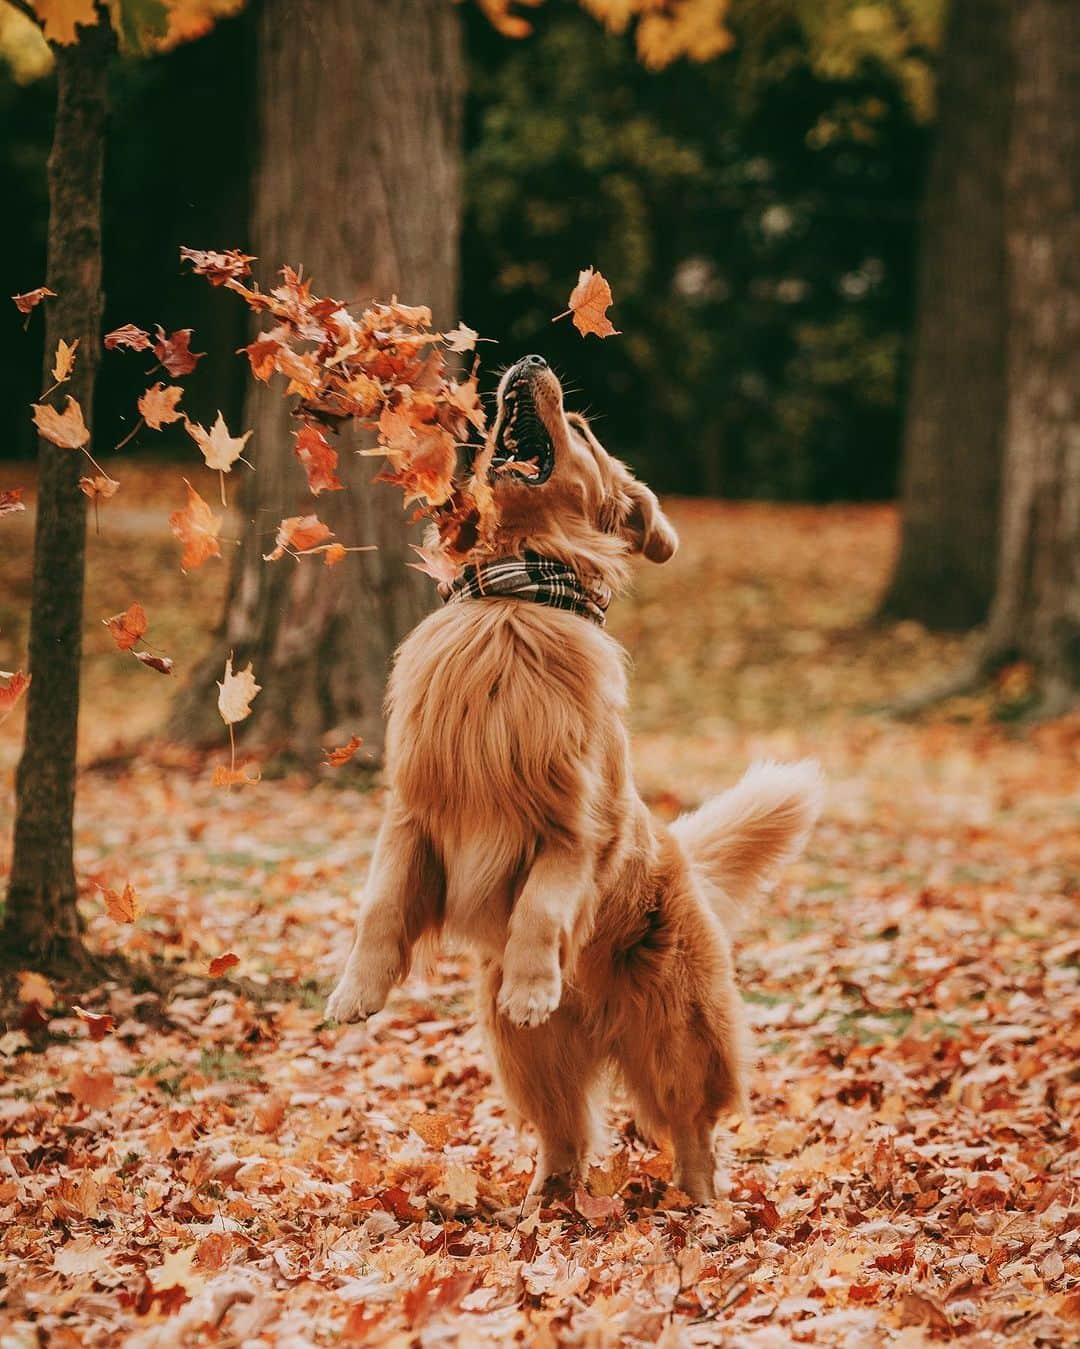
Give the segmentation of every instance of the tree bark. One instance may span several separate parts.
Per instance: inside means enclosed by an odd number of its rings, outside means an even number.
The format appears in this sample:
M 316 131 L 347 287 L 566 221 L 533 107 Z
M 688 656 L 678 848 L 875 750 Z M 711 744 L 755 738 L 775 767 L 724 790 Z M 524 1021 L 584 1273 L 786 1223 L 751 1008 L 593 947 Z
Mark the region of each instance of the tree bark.
M 28 692 L 24 747 L 17 771 L 14 846 L 3 932 L 5 950 L 48 967 L 83 955 L 72 852 L 83 603 L 86 501 L 77 484 L 86 464 L 81 454 L 40 439 L 29 653 L 32 683 Z M 102 8 L 98 26 L 83 30 L 76 45 L 56 47 L 57 103 L 54 139 L 48 163 L 49 219 L 46 283 L 57 295 L 45 303 L 44 387 L 53 383 L 50 371 L 59 338 L 80 340 L 73 376 L 61 391 L 77 398 L 90 425 L 103 305 L 101 278 L 101 209 L 108 60 L 114 45 L 112 31 Z
M 882 609 L 887 616 L 913 618 L 933 628 L 967 628 L 985 620 L 993 592 L 997 566 L 1000 482 L 1005 414 L 1007 311 L 1004 229 L 1004 175 L 1008 142 L 1012 80 L 1008 28 L 1009 0 L 952 0 L 939 82 L 939 118 L 923 209 L 915 345 L 905 427 L 901 489 L 902 521 L 899 557 Z
M 1080 7 L 1075 0 L 1025 0 L 1016 6 L 1012 29 L 1017 74 L 1015 107 L 1009 157 L 1006 223 L 1010 274 L 1008 412 L 999 579 L 988 630 L 987 661 L 1017 657 L 1031 661 L 1039 672 L 1044 710 L 1055 710 L 1075 700 L 1080 689 Z
M 323 0 L 298 8 L 293 0 L 265 0 L 257 19 L 259 109 L 258 168 L 253 204 L 252 249 L 267 267 L 302 264 L 317 293 L 356 303 L 392 296 L 431 306 L 437 324 L 456 320 L 461 191 L 461 143 L 464 73 L 459 7 L 444 0 Z M 221 740 L 214 685 L 228 651 L 240 666 L 251 660 L 262 689 L 242 730 L 247 742 L 312 754 L 322 737 L 360 734 L 376 757 L 381 753 L 383 688 L 394 647 L 434 603 L 434 586 L 405 564 L 412 557 L 400 491 L 371 481 L 382 462 L 354 453 L 364 442 L 348 431 L 336 439 L 344 490 L 312 498 L 292 448 L 294 424 L 279 390 L 253 385 L 244 427 L 253 427 L 254 474 L 247 487 L 244 538 L 232 569 L 219 646 L 181 696 L 169 728 L 174 737 L 201 742 Z M 352 554 L 330 572 L 316 559 L 263 562 L 280 518 L 315 511 L 346 545 L 378 544 L 378 552 Z

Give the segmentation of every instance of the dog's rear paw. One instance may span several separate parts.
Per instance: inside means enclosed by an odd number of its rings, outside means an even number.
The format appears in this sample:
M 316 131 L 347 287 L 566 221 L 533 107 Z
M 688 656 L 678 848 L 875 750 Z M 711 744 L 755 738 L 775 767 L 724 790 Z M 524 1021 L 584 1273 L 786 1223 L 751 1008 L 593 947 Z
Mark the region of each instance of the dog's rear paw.
M 526 977 L 516 977 L 505 974 L 498 999 L 499 1011 L 518 1027 L 536 1027 L 547 1021 L 559 1006 L 562 991 L 560 974 L 557 969 L 553 974 L 548 973 Z
M 325 1014 L 327 1020 L 331 1019 L 343 1024 L 366 1021 L 368 1017 L 381 1009 L 385 1002 L 385 993 L 380 996 L 377 992 L 346 974 L 328 999 Z

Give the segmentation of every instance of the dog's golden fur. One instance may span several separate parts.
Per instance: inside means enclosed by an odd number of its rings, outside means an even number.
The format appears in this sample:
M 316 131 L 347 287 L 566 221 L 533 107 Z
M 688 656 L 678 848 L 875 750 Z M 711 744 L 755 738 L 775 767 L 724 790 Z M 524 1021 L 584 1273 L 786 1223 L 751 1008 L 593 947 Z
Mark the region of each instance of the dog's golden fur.
M 627 699 L 624 652 L 606 632 L 582 616 L 514 598 L 453 602 L 421 623 L 398 652 L 388 696 L 387 806 L 347 968 L 327 1008 L 340 1021 L 377 1012 L 409 967 L 413 946 L 423 935 L 444 932 L 474 948 L 482 963 L 481 1006 L 499 1078 L 512 1105 L 537 1127 L 541 1146 L 533 1187 L 577 1171 L 595 1139 L 594 1095 L 605 1065 L 618 1069 L 644 1128 L 673 1138 L 676 1183 L 699 1202 L 713 1196 L 712 1130 L 720 1113 L 745 1105 L 747 1041 L 728 935 L 731 915 L 803 842 L 816 814 L 819 788 L 816 765 L 758 765 L 737 787 L 668 829 L 651 819 L 634 786 L 623 716 Z M 674 555 L 678 538 L 652 493 L 602 448 L 582 419 L 564 414 L 559 380 L 542 363 L 522 377 L 554 450 L 554 470 L 542 484 L 505 474 L 494 480 L 500 520 L 496 555 L 520 555 L 526 548 L 621 589 L 634 552 L 661 563 Z

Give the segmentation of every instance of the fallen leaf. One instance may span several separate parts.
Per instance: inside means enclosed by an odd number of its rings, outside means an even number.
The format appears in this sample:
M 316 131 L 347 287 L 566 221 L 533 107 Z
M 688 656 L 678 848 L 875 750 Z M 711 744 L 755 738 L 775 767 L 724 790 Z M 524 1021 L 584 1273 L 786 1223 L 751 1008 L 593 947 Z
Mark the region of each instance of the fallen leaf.
M 25 504 L 22 500 L 23 488 L 14 488 L 0 491 L 0 516 L 26 510 Z
M 619 334 L 608 318 L 606 311 L 613 301 L 610 285 L 602 274 L 591 267 L 581 270 L 577 283 L 569 297 L 568 310 L 556 317 L 564 317 L 566 313 L 572 313 L 574 325 L 583 336 L 593 333 L 601 338 Z
M 34 411 L 33 420 L 41 436 L 61 448 L 80 449 L 90 441 L 90 433 L 85 423 L 81 406 L 77 400 L 68 394 L 63 412 L 59 412 L 50 404 L 32 404 Z
M 185 429 L 198 446 L 209 468 L 223 472 L 229 472 L 233 464 L 240 456 L 248 440 L 252 434 L 250 430 L 237 437 L 231 436 L 224 421 L 223 414 L 219 411 L 211 429 L 208 433 L 202 425 L 185 419 Z
M 184 419 L 184 413 L 176 407 L 184 391 L 181 385 L 167 385 L 159 380 L 140 396 L 137 403 L 138 411 L 149 428 L 159 430 L 164 426 Z
M 126 324 L 106 334 L 103 340 L 104 347 L 109 351 L 123 347 L 136 351 L 148 350 L 151 346 L 151 342 L 148 332 L 132 324 Z
M 116 494 L 120 485 L 118 481 L 103 475 L 95 475 L 91 477 L 80 477 L 79 482 L 79 489 L 91 500 L 107 500 Z
M 330 766 L 340 766 L 351 760 L 362 743 L 361 737 L 353 735 L 346 745 L 330 750 L 324 751 L 326 755 L 326 764 Z
M 295 435 L 295 453 L 305 471 L 311 492 L 316 496 L 323 491 L 343 490 L 344 485 L 336 475 L 339 456 L 317 427 L 306 423 Z
M 174 663 L 171 658 L 157 655 L 147 651 L 131 651 L 134 658 L 144 665 L 162 674 L 171 675 Z
M 444 1189 L 452 1204 L 458 1207 L 472 1208 L 476 1205 L 479 1181 L 479 1177 L 475 1171 L 468 1167 L 457 1164 L 452 1164 L 447 1167 Z
M 68 1077 L 67 1088 L 76 1101 L 92 1110 L 107 1110 L 116 1100 L 116 1092 L 112 1072 L 90 1073 L 78 1068 Z
M 85 1009 L 78 1005 L 73 1005 L 72 1009 L 78 1018 L 86 1024 L 92 1041 L 101 1041 L 104 1037 L 115 1029 L 115 1018 L 109 1014 L 96 1014 Z
M 298 553 L 313 548 L 332 536 L 332 531 L 314 514 L 303 516 L 291 517 L 281 520 L 275 540 L 275 548 L 271 553 L 264 555 L 264 561 L 277 561 L 287 552 Z
M 138 901 L 136 893 L 130 883 L 126 883 L 121 893 L 101 886 L 101 895 L 107 914 L 115 921 L 128 924 L 134 923 L 143 911 Z
M 574 1196 L 574 1206 L 579 1214 L 591 1222 L 604 1221 L 621 1213 L 623 1207 L 621 1199 L 612 1195 L 592 1195 L 584 1187 L 577 1187 Z
M 7 683 L 0 690 L 0 714 L 6 714 L 12 710 L 29 687 L 32 679 L 31 675 L 18 671 L 7 675 Z
M 184 509 L 170 514 L 169 521 L 172 532 L 184 545 L 181 561 L 182 570 L 192 570 L 200 566 L 209 558 L 221 556 L 218 536 L 222 522 L 221 517 L 215 516 L 206 502 L 185 478 L 188 494 L 188 504 Z
M 132 603 L 125 612 L 102 620 L 120 651 L 129 651 L 147 631 L 148 623 L 143 606 L 136 601 Z
M 14 295 L 11 297 L 20 312 L 28 315 L 43 300 L 47 297 L 55 297 L 56 293 L 47 287 L 43 286 L 21 294 Z
M 59 339 L 53 366 L 51 372 L 54 380 L 58 383 L 64 382 L 70 377 L 75 361 L 76 352 L 79 345 L 79 340 L 77 337 L 73 344 L 69 345 L 64 339 Z
M 210 977 L 219 977 L 240 963 L 239 957 L 232 952 L 228 952 L 211 960 L 208 967 Z
M 158 360 L 173 378 L 181 377 L 194 371 L 198 361 L 207 353 L 195 353 L 190 350 L 190 343 L 193 330 L 189 328 L 178 330 L 167 337 L 161 325 L 155 325 L 156 339 L 151 348 Z
M 262 688 L 256 683 L 250 662 L 244 669 L 234 673 L 232 667 L 232 655 L 226 660 L 223 680 L 218 682 L 219 691 L 218 702 L 219 711 L 223 719 L 229 726 L 244 720 L 250 715 L 251 710 L 250 703 Z
M 33 1002 L 44 1008 L 53 1007 L 56 1002 L 56 996 L 49 981 L 40 973 L 33 971 L 20 971 L 17 975 L 17 995 L 20 1002 L 27 1003 Z

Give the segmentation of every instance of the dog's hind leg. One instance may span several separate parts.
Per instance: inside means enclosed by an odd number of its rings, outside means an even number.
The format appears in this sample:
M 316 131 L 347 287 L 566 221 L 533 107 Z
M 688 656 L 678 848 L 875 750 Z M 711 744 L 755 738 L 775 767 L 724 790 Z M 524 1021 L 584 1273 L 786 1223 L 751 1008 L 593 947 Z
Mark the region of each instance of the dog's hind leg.
M 445 884 L 442 868 L 429 841 L 395 800 L 390 800 L 383 818 L 357 920 L 355 939 L 344 972 L 326 1007 L 327 1017 L 343 1022 L 362 1020 L 382 1009 L 392 987 L 405 976 L 416 939 L 441 922 Z
M 540 1144 L 536 1169 L 529 1193 L 537 1193 L 549 1182 L 572 1183 L 580 1174 L 586 1159 L 599 1140 L 600 1128 L 593 1101 L 602 1060 L 601 1052 L 572 1007 L 563 1004 L 544 1025 L 532 1028 L 517 1027 L 498 1011 L 496 1004 L 500 973 L 497 967 L 489 971 L 482 998 L 484 1019 L 500 1083 L 511 1107 L 538 1130 Z

